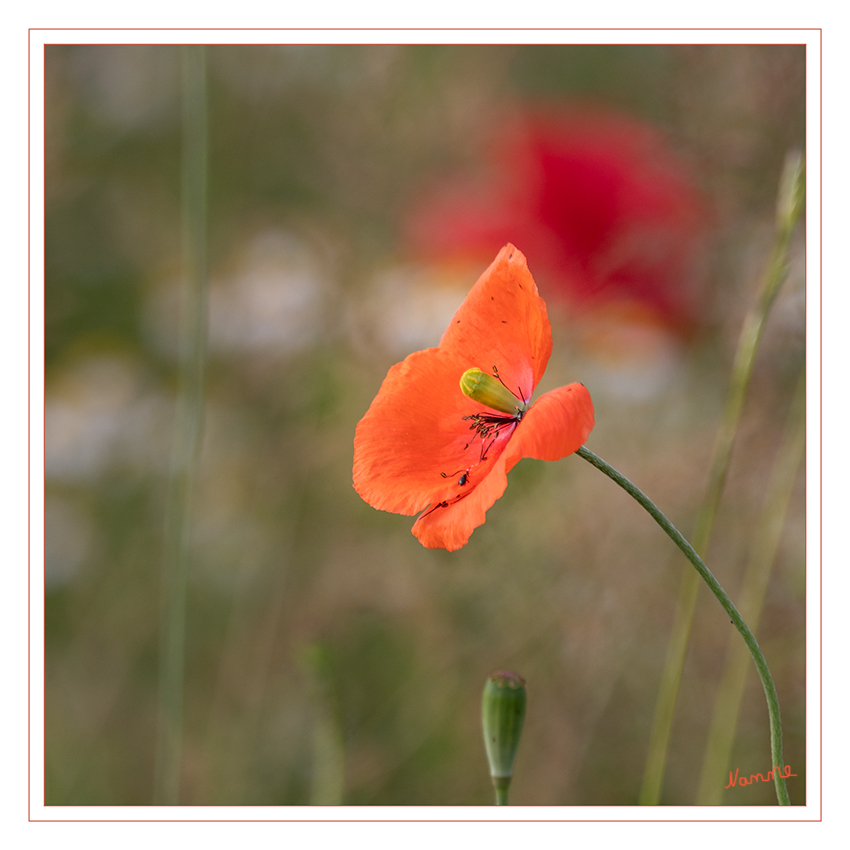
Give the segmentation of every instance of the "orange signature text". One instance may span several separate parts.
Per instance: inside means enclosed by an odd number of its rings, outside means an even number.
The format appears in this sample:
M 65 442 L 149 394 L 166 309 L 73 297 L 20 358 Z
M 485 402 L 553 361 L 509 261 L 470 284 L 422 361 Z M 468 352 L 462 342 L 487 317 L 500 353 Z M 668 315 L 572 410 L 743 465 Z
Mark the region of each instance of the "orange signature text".
M 798 774 L 791 773 L 791 765 L 785 765 L 784 770 L 778 766 L 768 771 L 766 777 L 760 773 L 752 774 L 748 777 L 744 776 L 739 776 L 739 769 L 736 768 L 735 773 L 729 772 L 729 783 L 724 787 L 727 789 L 735 786 L 736 784 L 740 786 L 747 786 L 757 782 L 768 782 L 774 779 L 774 770 L 783 778 L 795 777 Z

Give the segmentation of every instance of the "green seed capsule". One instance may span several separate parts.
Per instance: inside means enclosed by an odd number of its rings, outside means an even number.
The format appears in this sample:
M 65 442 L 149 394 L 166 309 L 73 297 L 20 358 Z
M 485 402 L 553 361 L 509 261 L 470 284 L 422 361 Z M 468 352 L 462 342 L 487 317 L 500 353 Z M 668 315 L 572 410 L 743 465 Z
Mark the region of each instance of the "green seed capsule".
M 484 688 L 482 704 L 482 725 L 485 745 L 491 776 L 496 793 L 497 804 L 507 804 L 507 790 L 512 778 L 514 763 L 520 740 L 526 707 L 526 694 L 525 681 L 517 674 L 506 671 L 496 671 L 489 676 Z

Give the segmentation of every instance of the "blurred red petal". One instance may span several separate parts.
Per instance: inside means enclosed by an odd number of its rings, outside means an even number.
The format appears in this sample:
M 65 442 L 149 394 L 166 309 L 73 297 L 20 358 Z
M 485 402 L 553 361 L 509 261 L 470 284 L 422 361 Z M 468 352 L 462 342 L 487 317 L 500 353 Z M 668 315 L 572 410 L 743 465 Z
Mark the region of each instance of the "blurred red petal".
M 697 311 L 691 286 L 698 249 L 709 224 L 705 204 L 686 165 L 659 131 L 640 121 L 604 109 L 576 108 L 567 110 L 530 110 L 499 122 L 489 148 L 482 152 L 481 175 L 455 178 L 420 201 L 408 220 L 408 236 L 415 251 L 432 260 L 490 255 L 495 245 L 512 240 L 534 257 L 541 284 L 550 296 L 561 292 L 575 302 L 591 305 L 611 299 L 641 301 L 674 326 L 688 327 Z

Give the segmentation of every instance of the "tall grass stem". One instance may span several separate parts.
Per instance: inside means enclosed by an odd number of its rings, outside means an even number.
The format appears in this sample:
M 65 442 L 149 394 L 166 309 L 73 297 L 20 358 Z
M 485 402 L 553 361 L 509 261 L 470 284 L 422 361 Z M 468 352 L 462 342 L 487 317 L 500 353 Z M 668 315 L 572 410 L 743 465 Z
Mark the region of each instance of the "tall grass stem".
M 191 511 L 199 464 L 204 404 L 204 373 L 207 327 L 207 107 L 205 47 L 197 45 L 182 46 L 183 126 L 181 173 L 182 177 L 183 298 L 180 328 L 180 368 L 175 429 L 167 496 L 163 568 L 163 594 L 160 660 L 159 711 L 156 753 L 154 803 L 160 805 L 179 804 L 183 737 L 183 709 L 187 579 L 190 554 Z

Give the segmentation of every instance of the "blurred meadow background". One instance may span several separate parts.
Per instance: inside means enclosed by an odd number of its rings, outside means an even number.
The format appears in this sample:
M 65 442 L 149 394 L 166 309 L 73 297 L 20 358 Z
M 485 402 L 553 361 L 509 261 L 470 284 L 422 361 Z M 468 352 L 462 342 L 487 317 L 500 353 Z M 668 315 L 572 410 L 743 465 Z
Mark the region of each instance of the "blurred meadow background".
M 184 118 L 188 93 L 181 46 L 47 46 L 46 51 L 46 535 L 45 802 L 66 805 L 151 805 L 163 759 L 162 611 L 183 610 L 184 653 L 175 706 L 182 721 L 171 801 L 189 805 L 483 805 L 493 801 L 479 725 L 483 681 L 494 668 L 514 669 L 528 682 L 528 713 L 510 798 L 519 805 L 633 805 L 637 800 L 682 572 L 693 569 L 658 527 L 618 488 L 576 456 L 551 464 L 525 460 L 466 547 L 455 553 L 425 550 L 410 533 L 413 519 L 374 511 L 351 486 L 354 429 L 391 366 L 415 349 L 434 346 L 473 283 L 508 239 L 525 253 L 553 321 L 554 352 L 540 391 L 581 380 L 594 398 L 597 424 L 587 444 L 644 490 L 688 538 L 701 500 L 741 327 L 771 254 L 781 163 L 805 143 L 805 48 L 793 45 L 527 46 L 212 46 L 205 48 L 207 291 L 197 304 L 206 318 L 201 443 L 189 494 L 185 600 L 167 574 L 178 409 L 186 400 L 180 358 L 193 304 L 184 245 Z M 794 406 L 805 364 L 804 236 L 802 225 L 792 241 L 790 272 L 765 328 L 706 562 L 736 602 L 766 508 L 781 531 L 756 635 L 774 675 L 781 704 L 791 803 L 805 803 L 805 497 L 803 468 L 792 464 L 788 509 L 768 508 L 800 410 Z M 701 588 L 672 729 L 662 804 L 693 804 L 729 641 L 740 642 L 714 597 Z M 750 663 L 732 753 L 716 784 L 771 768 L 765 698 Z M 775 804 L 772 783 L 723 791 L 728 805 Z

